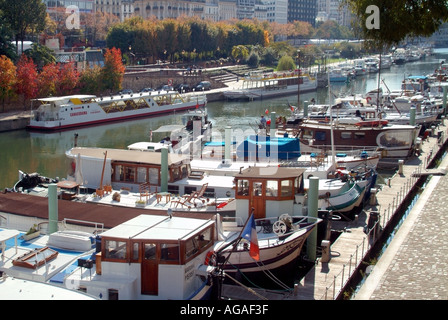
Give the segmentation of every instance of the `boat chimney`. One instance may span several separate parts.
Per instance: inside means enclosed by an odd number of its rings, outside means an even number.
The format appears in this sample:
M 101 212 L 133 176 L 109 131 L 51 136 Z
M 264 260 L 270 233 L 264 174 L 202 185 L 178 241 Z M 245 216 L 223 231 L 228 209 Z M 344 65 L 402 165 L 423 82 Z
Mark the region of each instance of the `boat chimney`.
M 318 199 L 319 177 L 309 177 L 308 201 L 308 217 L 318 218 Z M 316 261 L 317 239 L 317 228 L 315 228 L 311 233 L 307 239 L 307 252 L 308 258 L 312 261 Z
M 55 184 L 50 184 L 48 187 L 48 204 L 49 224 L 48 233 L 50 234 L 55 232 L 58 231 L 58 206 L 57 189 L 57 185 Z
M 230 150 L 231 144 L 231 128 L 230 126 L 226 126 L 225 129 L 225 162 L 228 163 L 230 162 L 231 158 L 231 154 Z
M 161 192 L 167 192 L 168 188 L 168 148 L 166 147 L 162 147 L 161 150 Z

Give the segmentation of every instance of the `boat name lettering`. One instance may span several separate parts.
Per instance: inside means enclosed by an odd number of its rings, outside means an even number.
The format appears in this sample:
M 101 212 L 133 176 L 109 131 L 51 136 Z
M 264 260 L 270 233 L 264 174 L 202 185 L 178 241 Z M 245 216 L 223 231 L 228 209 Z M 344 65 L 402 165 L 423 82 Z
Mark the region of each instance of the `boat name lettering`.
M 80 112 L 76 112 L 70 113 L 70 116 L 76 116 L 87 115 L 87 111 L 82 111 Z

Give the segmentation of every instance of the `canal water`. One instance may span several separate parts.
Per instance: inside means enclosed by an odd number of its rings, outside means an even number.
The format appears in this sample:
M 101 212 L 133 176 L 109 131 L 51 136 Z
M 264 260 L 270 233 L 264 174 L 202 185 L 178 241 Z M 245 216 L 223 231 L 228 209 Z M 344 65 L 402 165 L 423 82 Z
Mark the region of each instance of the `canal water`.
M 149 133 L 163 125 L 172 124 L 182 124 L 182 112 L 169 115 L 77 129 L 54 133 L 39 133 L 22 130 L 0 133 L 0 190 L 12 187 L 18 178 L 19 170 L 29 173 L 36 172 L 47 176 L 65 178 L 69 169 L 70 163 L 64 153 L 74 146 L 74 135 L 78 134 L 78 146 L 91 147 L 118 148 L 125 148 L 132 143 L 140 141 L 149 141 Z M 214 133 L 223 138 L 225 126 L 246 130 L 254 129 L 260 117 L 267 112 L 276 112 L 277 116 L 291 116 L 289 105 L 297 105 L 297 94 L 273 99 L 256 100 L 251 102 L 227 101 L 210 102 L 207 106 L 209 117 L 213 124 Z M 436 49 L 435 54 L 419 61 L 397 66 L 393 65 L 390 69 L 382 71 L 381 76 L 389 89 L 394 90 L 399 89 L 403 79 L 410 75 L 426 75 L 433 72 L 441 62 L 448 60 L 448 49 Z M 361 94 L 378 87 L 378 74 L 368 74 L 352 80 L 349 84 L 337 83 L 331 85 L 332 95 L 349 94 Z M 313 92 L 300 95 L 301 105 L 314 98 L 318 104 L 328 103 L 328 89 L 323 88 Z M 161 133 L 154 133 L 153 140 L 158 142 L 165 136 Z M 385 91 L 385 86 L 381 85 Z

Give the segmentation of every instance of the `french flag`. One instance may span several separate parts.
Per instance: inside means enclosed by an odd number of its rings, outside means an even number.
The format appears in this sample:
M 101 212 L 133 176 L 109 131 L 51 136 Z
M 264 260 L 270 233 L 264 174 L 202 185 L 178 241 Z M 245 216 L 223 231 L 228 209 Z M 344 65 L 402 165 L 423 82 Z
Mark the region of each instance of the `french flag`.
M 241 235 L 241 237 L 249 241 L 250 243 L 249 255 L 255 260 L 259 261 L 260 258 L 259 253 L 259 249 L 257 235 L 255 221 L 254 216 L 252 213 Z

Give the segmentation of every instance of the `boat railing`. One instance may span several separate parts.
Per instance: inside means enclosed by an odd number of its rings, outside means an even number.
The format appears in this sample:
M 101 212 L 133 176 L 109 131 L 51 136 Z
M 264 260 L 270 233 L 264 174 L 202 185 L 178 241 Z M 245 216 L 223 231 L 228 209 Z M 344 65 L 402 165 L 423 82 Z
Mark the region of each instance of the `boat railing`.
M 105 231 L 104 230 L 104 223 L 100 223 L 96 222 L 81 220 L 67 218 L 63 218 L 62 224 L 65 229 L 65 230 L 70 229 L 67 224 L 71 224 L 71 226 L 76 225 L 81 225 L 89 228 L 93 228 L 93 233 L 96 234 L 100 234 Z

